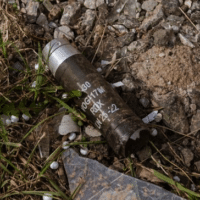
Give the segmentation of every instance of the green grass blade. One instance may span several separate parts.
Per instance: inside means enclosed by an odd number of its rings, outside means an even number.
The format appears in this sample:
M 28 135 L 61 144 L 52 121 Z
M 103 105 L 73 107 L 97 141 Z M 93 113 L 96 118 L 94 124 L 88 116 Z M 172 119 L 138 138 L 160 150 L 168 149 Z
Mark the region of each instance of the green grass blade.
M 187 194 L 192 195 L 196 197 L 200 197 L 200 194 L 194 192 L 184 187 L 179 183 L 176 182 L 170 178 L 162 174 L 155 170 L 152 171 L 154 171 L 154 175 L 158 178 L 170 184 L 175 186 L 180 190 L 187 193 Z
M 6 172 L 11 175 L 13 175 L 13 174 L 10 170 L 6 169 L 8 168 L 6 167 L 1 163 L 0 162 L 0 167 Z

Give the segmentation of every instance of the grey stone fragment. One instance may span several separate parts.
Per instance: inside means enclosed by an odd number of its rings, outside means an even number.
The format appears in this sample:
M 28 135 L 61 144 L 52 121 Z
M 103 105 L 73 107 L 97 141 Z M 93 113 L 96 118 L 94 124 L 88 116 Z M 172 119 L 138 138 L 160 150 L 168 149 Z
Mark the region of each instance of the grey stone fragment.
M 78 125 L 73 121 L 72 116 L 71 114 L 67 115 L 64 115 L 62 118 L 58 127 L 58 133 L 61 135 L 65 135 L 69 133 L 75 132 L 79 132 L 80 129 Z
M 124 34 L 128 33 L 127 27 L 126 29 L 123 25 L 114 25 L 112 26 L 116 29 L 114 30 L 118 30 L 117 31 L 120 35 L 124 35 Z
M 126 34 L 117 38 L 118 42 L 118 46 L 121 47 L 126 46 L 124 45 L 129 45 L 135 38 L 135 33 L 134 32 L 130 32 Z
M 51 21 L 48 25 L 50 28 L 57 28 L 58 26 L 56 23 Z
M 130 17 L 131 18 L 136 18 L 136 7 L 137 5 L 136 4 L 137 0 L 128 0 L 124 2 L 126 2 L 126 3 L 124 7 L 124 15 L 126 15 Z
M 160 29 L 156 31 L 156 33 L 155 31 L 153 35 L 154 39 L 154 43 L 157 45 L 163 46 L 168 45 L 168 42 L 169 36 L 167 31 L 163 29 Z
M 85 0 L 84 5 L 85 7 L 91 9 L 95 9 L 101 5 L 104 4 L 104 0 L 91 0 L 93 1 L 89 0 Z
M 132 29 L 130 28 L 135 28 L 140 26 L 140 22 L 136 19 L 134 19 L 134 18 L 130 20 L 128 16 L 122 15 L 120 15 L 118 19 L 118 22 L 116 23 L 123 25 L 127 28 Z
M 146 108 L 148 107 L 150 102 L 149 99 L 148 99 L 144 97 L 139 100 L 139 101 L 145 109 Z
M 180 33 L 178 35 L 182 43 L 183 44 L 192 48 L 196 47 L 184 36 Z
M 191 18 L 192 22 L 200 24 L 200 11 L 195 11 L 195 12 L 191 14 Z
M 141 26 L 140 25 L 140 29 L 145 30 L 143 31 L 147 31 L 149 28 L 153 27 L 158 24 L 161 19 L 163 18 L 164 14 L 162 9 L 162 5 L 158 5 L 151 16 L 144 19 Z
M 72 30 L 67 26 L 60 26 L 62 27 L 57 27 L 54 31 L 54 38 L 63 38 L 65 37 L 70 40 L 74 39 L 74 34 Z
M 199 10 L 200 10 L 200 2 L 198 1 L 196 1 L 192 3 L 191 9 L 192 11 Z
M 123 91 L 129 92 L 133 91 L 134 88 L 135 90 L 135 86 L 132 78 L 130 74 L 126 74 L 124 79 L 122 81 L 124 85 L 122 88 Z
M 158 2 L 155 0 L 146 0 L 148 1 L 144 1 L 142 5 L 142 9 L 146 10 L 147 12 L 151 11 L 157 6 Z
M 43 27 L 47 33 L 49 30 L 48 21 L 46 15 L 42 13 L 40 13 L 39 17 L 37 19 L 36 24 L 37 24 Z
M 165 1 L 167 0 L 162 0 L 162 3 L 164 11 L 167 16 L 171 14 L 178 15 L 176 14 L 180 13 L 179 8 L 178 10 L 179 5 L 179 1 L 177 0 L 169 0 Z
M 86 32 L 90 31 L 93 26 L 95 20 L 96 14 L 97 13 L 93 10 L 89 9 L 87 9 L 85 13 L 84 20 L 83 18 L 82 25 L 86 27 Z
M 185 148 L 181 150 L 181 153 L 183 157 L 184 162 L 188 168 L 189 166 L 190 168 L 191 162 L 194 158 L 194 154 L 193 153 L 190 149 L 186 148 Z
M 35 1 L 32 1 L 32 0 L 28 2 L 26 6 L 27 19 L 29 23 L 35 23 L 37 18 L 39 5 L 39 2 Z
M 184 5 L 188 6 L 188 8 L 191 8 L 192 2 L 191 0 L 185 0 Z
M 70 148 L 64 152 L 62 156 L 63 161 L 68 180 L 71 193 L 72 193 L 76 190 L 77 186 L 84 182 L 81 188 L 81 192 L 77 193 L 76 199 L 87 200 L 140 200 L 161 199 L 180 200 L 184 200 L 184 199 L 176 195 L 165 190 L 160 187 L 155 185 L 138 179 L 130 176 L 128 176 L 113 170 L 106 167 L 102 164 L 94 160 L 86 158 L 81 157 L 72 149 Z
M 146 44 L 143 40 L 138 40 L 133 42 L 128 46 L 128 50 L 131 51 L 138 51 L 138 52 L 143 50 L 144 48 L 145 50 Z
M 71 25 L 69 24 L 73 25 L 76 22 L 78 18 L 81 5 L 79 3 L 75 2 L 73 3 L 72 3 L 64 7 L 64 11 L 61 18 L 60 23 L 62 25 Z

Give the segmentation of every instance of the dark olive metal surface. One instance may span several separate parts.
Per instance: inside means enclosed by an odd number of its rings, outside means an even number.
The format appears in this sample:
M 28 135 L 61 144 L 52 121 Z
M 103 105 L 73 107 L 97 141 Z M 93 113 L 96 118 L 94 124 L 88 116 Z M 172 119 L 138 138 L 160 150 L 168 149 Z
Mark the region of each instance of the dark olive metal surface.
M 135 150 L 139 149 L 147 143 L 150 134 L 148 129 L 147 129 L 142 121 L 125 103 L 118 94 L 112 87 L 96 70 L 86 58 L 75 49 L 75 51 L 71 45 L 69 49 L 72 49 L 72 54 L 70 54 L 68 50 L 65 55 L 62 50 L 63 56 L 61 57 L 66 56 L 66 59 L 60 64 L 57 62 L 59 65 L 55 66 L 56 70 L 52 68 L 55 67 L 51 65 L 51 70 L 54 74 L 58 82 L 64 87 L 67 92 L 74 90 L 78 90 L 82 91 L 83 95 L 76 102 L 86 115 L 89 120 L 99 129 L 100 129 L 103 135 L 107 140 L 109 144 L 116 153 L 121 155 L 126 156 L 130 153 L 134 153 Z M 51 51 L 50 60 L 55 57 L 54 52 L 55 51 Z M 60 41 L 60 45 L 63 49 L 62 41 Z M 70 45 L 68 44 L 63 48 L 65 49 Z M 45 53 L 44 59 L 48 60 Z M 49 51 L 46 47 L 45 52 Z M 60 48 L 57 46 L 56 50 Z

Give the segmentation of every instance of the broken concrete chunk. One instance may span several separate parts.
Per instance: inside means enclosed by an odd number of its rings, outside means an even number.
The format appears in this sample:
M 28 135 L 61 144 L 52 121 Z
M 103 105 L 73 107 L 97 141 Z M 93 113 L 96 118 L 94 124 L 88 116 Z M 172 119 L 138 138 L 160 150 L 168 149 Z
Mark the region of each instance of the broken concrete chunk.
M 180 33 L 178 35 L 182 43 L 183 44 L 192 48 L 196 47 L 184 36 Z
M 148 195 L 148 199 L 160 199 L 181 200 L 185 200 L 180 197 L 165 190 L 160 187 L 155 185 L 118 172 L 108 168 L 96 161 L 91 159 L 81 157 L 72 149 L 70 148 L 64 152 L 62 156 L 63 161 L 68 180 L 71 193 L 73 193 L 81 183 L 84 183 L 81 188 L 81 192 L 77 193 L 76 199 L 87 200 L 121 200 L 146 200 Z
M 27 19 L 29 23 L 35 23 L 37 18 L 39 5 L 39 2 L 35 1 L 29 1 L 26 6 Z
M 75 2 L 73 3 L 72 3 L 64 7 L 64 11 L 61 18 L 60 23 L 62 25 L 71 25 L 75 24 L 78 18 L 81 5 L 79 3 Z
M 141 26 L 140 25 L 140 29 L 145 30 L 143 31 L 147 31 L 149 28 L 153 27 L 158 24 L 161 19 L 163 18 L 164 14 L 162 9 L 162 5 L 158 5 L 155 10 L 154 10 L 152 15 L 144 19 Z
M 89 0 L 85 0 L 84 5 L 85 7 L 91 9 L 95 9 L 101 5 L 104 4 L 104 0 L 91 0 L 93 1 Z
M 158 2 L 155 0 L 146 0 L 148 1 L 144 1 L 142 5 L 142 9 L 146 10 L 147 12 L 151 11 L 157 6 Z
M 101 136 L 101 132 L 97 129 L 90 125 L 88 125 L 85 129 L 85 133 L 88 135 L 92 137 L 97 137 Z
M 72 116 L 70 113 L 69 115 L 65 115 L 63 116 L 59 126 L 58 129 L 58 133 L 61 135 L 67 135 L 69 133 L 75 132 L 79 132 L 80 128 L 77 124 L 77 123 L 74 122 L 72 118 Z
M 155 31 L 153 35 L 154 39 L 154 43 L 157 45 L 164 46 L 168 45 L 169 39 L 169 35 L 167 31 L 168 30 L 160 29 L 156 31 Z
M 57 27 L 54 31 L 54 38 L 63 38 L 65 37 L 70 40 L 74 39 L 74 34 L 72 30 L 71 32 L 71 29 L 67 26 L 60 26 L 62 27 Z
M 145 49 L 145 48 L 147 44 L 142 40 L 138 40 L 133 42 L 128 46 L 128 50 L 131 51 L 138 51 L 138 52 L 144 49 Z

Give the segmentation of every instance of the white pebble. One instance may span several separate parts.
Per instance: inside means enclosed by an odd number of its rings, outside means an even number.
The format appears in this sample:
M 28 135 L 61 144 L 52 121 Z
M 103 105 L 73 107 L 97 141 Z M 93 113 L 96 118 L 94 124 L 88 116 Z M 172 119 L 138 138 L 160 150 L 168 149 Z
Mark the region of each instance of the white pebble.
M 37 64 L 39 63 L 35 64 L 35 70 L 38 70 L 39 68 L 39 64 Z
M 69 138 L 70 141 L 74 140 L 76 137 L 76 133 L 70 133 Z
M 151 135 L 154 136 L 156 136 L 158 133 L 157 129 L 153 128 L 155 129 L 152 129 Z
M 180 178 L 177 176 L 175 176 L 173 177 L 174 181 L 179 182 L 180 182 Z
M 53 198 L 52 199 L 52 194 L 46 193 L 45 195 L 44 193 L 43 200 L 52 200 Z
M 102 68 L 98 67 L 100 68 L 97 68 L 97 72 L 100 72 L 98 73 L 102 72 Z
M 165 55 L 165 53 L 161 53 L 160 52 L 159 57 L 164 57 Z
M 15 123 L 19 121 L 19 118 L 16 116 L 12 115 L 11 118 L 11 122 Z
M 56 169 L 54 170 L 58 169 L 59 165 L 57 161 L 55 161 L 51 163 L 50 168 L 52 169 Z
M 6 125 L 10 125 L 11 124 L 11 120 L 10 119 L 6 119 L 5 123 L 6 121 Z
M 192 2 L 191 0 L 186 0 L 184 3 L 184 5 L 188 6 L 188 8 L 191 8 Z
M 22 118 L 26 121 L 27 121 L 31 118 L 30 117 L 24 114 L 23 113 Z
M 162 119 L 162 114 L 160 113 L 158 113 L 155 118 L 156 123 L 157 122 L 160 122 Z
M 83 155 L 87 155 L 88 153 L 88 149 L 86 148 L 84 149 L 80 149 L 80 153 Z
M 65 99 L 69 96 L 65 93 L 62 94 L 62 99 Z
M 36 81 L 34 81 L 31 86 L 31 87 L 35 88 L 36 86 Z
M 113 88 L 118 87 L 124 86 L 124 84 L 120 81 L 112 84 L 111 85 Z
M 62 145 L 63 150 L 64 149 L 68 149 L 69 147 L 70 146 L 65 146 L 69 144 L 69 142 L 68 141 L 64 141 Z

